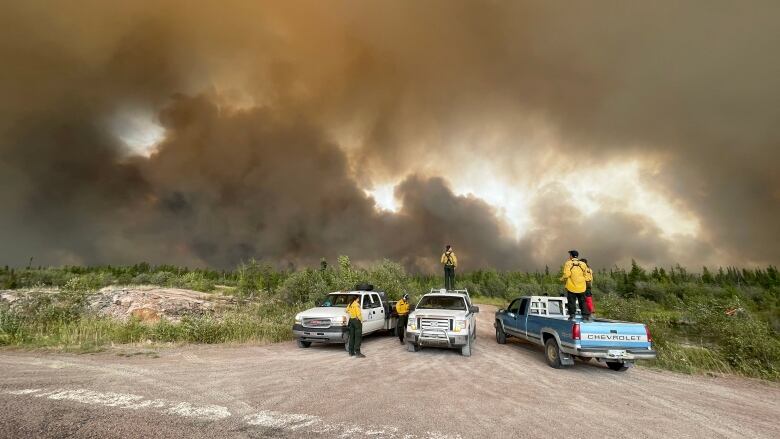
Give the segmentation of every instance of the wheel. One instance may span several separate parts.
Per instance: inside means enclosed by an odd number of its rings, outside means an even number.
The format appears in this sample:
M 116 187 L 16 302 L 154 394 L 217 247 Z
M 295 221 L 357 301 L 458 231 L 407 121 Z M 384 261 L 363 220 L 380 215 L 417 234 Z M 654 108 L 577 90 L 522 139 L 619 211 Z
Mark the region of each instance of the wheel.
M 470 357 L 472 352 L 472 341 L 470 338 L 466 345 L 462 346 L 461 349 L 461 355 L 465 357 Z
M 409 352 L 415 352 L 419 351 L 420 347 L 416 344 L 411 342 L 407 342 L 406 344 L 408 353 Z
M 297 340 L 297 346 L 300 348 L 308 348 L 310 347 L 312 343 L 308 341 Z
M 629 367 L 623 363 L 621 362 L 606 362 L 608 368 L 609 368 L 613 371 L 619 372 L 623 372 L 627 370 Z
M 496 327 L 496 340 L 498 344 L 506 344 L 507 338 L 507 336 L 503 329 L 503 328 L 499 322 Z
M 345 342 L 344 345 L 346 351 L 349 352 L 349 337 L 348 334 Z
M 554 368 L 558 369 L 562 368 L 560 350 L 558 344 L 554 338 L 549 338 L 545 343 L 545 354 L 548 365 Z

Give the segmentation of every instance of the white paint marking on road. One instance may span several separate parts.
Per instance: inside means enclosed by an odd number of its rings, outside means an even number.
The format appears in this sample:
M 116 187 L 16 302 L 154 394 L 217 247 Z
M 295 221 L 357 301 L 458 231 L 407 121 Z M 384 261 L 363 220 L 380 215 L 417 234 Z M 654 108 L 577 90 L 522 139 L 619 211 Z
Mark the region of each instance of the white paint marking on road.
M 33 394 L 41 391 L 43 389 L 23 389 L 21 390 L 11 391 L 5 392 L 12 395 L 24 395 Z
M 210 421 L 225 419 L 232 416 L 231 412 L 225 407 L 217 405 L 200 405 L 187 402 L 178 402 L 159 399 L 147 399 L 143 396 L 134 394 L 113 392 L 102 392 L 85 389 L 17 389 L 3 392 L 6 394 L 20 396 L 31 396 L 37 398 L 45 398 L 55 401 L 70 401 L 84 404 L 133 410 L 149 409 L 159 413 Z M 426 432 L 423 436 L 400 434 L 398 428 L 382 425 L 369 427 L 344 423 L 328 423 L 318 416 L 305 414 L 287 413 L 265 410 L 243 417 L 243 421 L 250 426 L 323 434 L 330 437 L 349 438 L 368 437 L 380 439 L 460 439 L 459 435 L 452 436 L 436 432 Z
M 40 398 L 44 397 L 51 400 L 60 401 L 71 401 L 85 404 L 134 410 L 145 409 L 151 409 L 161 413 L 173 414 L 178 416 L 206 420 L 219 420 L 232 416 L 226 407 L 215 405 L 199 405 L 186 402 L 177 402 L 158 399 L 150 400 L 140 395 L 111 392 L 101 392 L 84 389 L 59 389 L 52 391 L 42 392 L 42 389 L 21 389 L 12 391 L 6 391 L 5 394 L 18 395 L 29 395 Z
M 195 405 L 185 402 L 181 402 L 167 409 L 165 412 L 185 417 L 198 418 L 202 419 L 215 420 L 223 419 L 231 416 L 231 414 L 226 407 L 215 405 L 207 405 L 201 406 Z

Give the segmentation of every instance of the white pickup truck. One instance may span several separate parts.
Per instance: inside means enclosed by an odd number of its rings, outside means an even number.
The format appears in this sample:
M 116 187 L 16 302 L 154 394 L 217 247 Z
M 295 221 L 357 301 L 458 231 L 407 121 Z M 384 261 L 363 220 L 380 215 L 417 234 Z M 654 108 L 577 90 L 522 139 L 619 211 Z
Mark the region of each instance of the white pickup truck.
M 416 352 L 423 346 L 454 348 L 458 348 L 463 356 L 471 356 L 472 350 L 476 337 L 476 315 L 479 311 L 478 307 L 472 305 L 470 297 L 467 290 L 455 290 L 433 289 L 423 296 L 409 316 L 405 337 L 408 352 Z
M 372 291 L 373 287 L 369 285 L 359 285 L 356 290 L 352 291 L 330 293 L 316 307 L 301 312 L 296 315 L 293 327 L 293 334 L 299 347 L 304 348 L 310 347 L 312 343 L 343 343 L 348 350 L 348 338 L 347 327 L 348 319 L 346 308 L 356 297 L 360 298 L 362 313 L 362 335 L 366 335 L 381 331 L 389 331 L 395 329 L 397 324 L 397 314 L 395 310 L 395 302 L 388 301 L 385 293 L 380 291 Z

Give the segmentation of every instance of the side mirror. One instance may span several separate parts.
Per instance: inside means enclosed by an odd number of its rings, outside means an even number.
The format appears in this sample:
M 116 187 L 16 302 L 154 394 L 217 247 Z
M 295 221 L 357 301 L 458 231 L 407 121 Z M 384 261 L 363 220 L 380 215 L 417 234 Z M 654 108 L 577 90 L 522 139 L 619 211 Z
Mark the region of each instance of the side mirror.
M 475 306 L 473 306 L 468 310 L 472 313 L 479 313 L 479 307 Z
M 506 311 L 505 309 L 500 309 L 496 312 L 501 313 L 502 313 Z

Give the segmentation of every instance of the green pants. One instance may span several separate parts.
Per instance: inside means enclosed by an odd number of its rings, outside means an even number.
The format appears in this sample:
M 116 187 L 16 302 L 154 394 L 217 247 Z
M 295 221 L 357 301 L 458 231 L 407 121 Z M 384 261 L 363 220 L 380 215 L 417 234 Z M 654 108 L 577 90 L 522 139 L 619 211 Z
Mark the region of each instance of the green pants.
M 445 285 L 445 289 L 450 290 L 455 290 L 455 266 L 444 265 Z
M 349 354 L 352 355 L 359 354 L 362 340 L 362 323 L 359 319 L 351 318 L 348 323 L 348 333 L 349 339 L 348 344 Z

